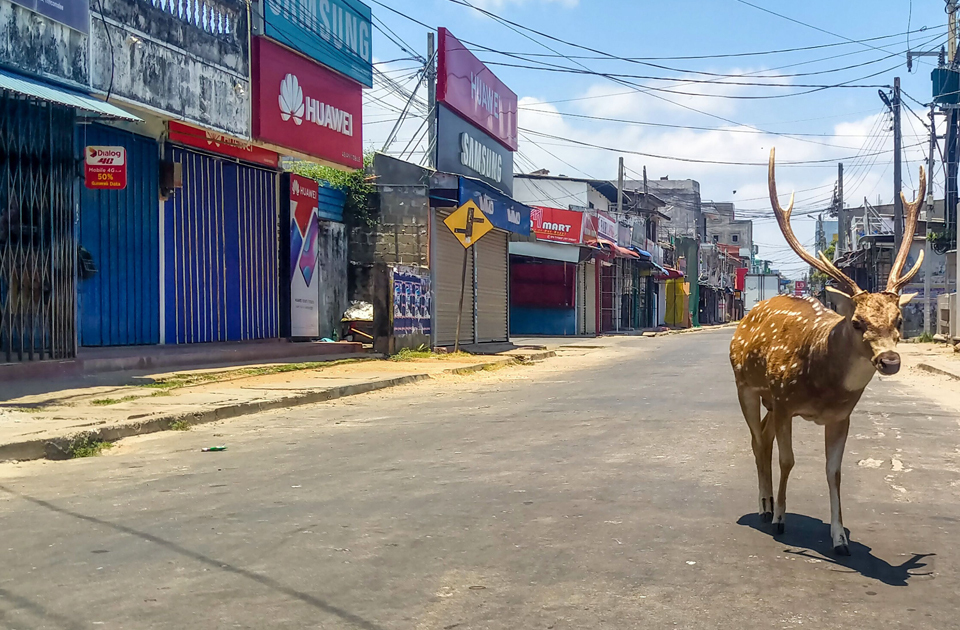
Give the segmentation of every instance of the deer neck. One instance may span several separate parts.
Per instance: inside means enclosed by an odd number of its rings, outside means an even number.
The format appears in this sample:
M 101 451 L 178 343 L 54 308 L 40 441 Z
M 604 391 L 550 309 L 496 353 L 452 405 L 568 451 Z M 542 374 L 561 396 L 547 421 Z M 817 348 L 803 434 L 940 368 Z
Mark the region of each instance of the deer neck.
M 834 327 L 829 334 L 830 338 L 828 344 L 833 365 L 842 366 L 842 388 L 849 392 L 855 392 L 862 391 L 872 379 L 876 370 L 870 359 L 864 356 L 860 350 L 858 341 L 855 333 L 847 320 L 843 320 Z

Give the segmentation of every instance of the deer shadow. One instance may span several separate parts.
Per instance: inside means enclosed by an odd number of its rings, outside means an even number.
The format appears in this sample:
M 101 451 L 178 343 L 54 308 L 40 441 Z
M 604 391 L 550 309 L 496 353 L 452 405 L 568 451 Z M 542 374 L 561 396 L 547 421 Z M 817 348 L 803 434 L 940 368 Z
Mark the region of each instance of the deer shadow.
M 907 586 L 910 577 L 931 575 L 933 571 L 915 572 L 928 565 L 922 559 L 937 555 L 934 553 L 915 554 L 900 565 L 893 565 L 871 553 L 871 548 L 854 540 L 849 540 L 850 556 L 836 556 L 833 552 L 833 546 L 830 534 L 830 526 L 819 519 L 799 514 L 787 513 L 785 533 L 775 534 L 771 523 L 762 523 L 759 514 L 752 513 L 743 516 L 736 522 L 740 525 L 747 526 L 770 536 L 777 542 L 788 546 L 784 553 L 815 559 L 832 564 L 838 570 L 853 573 L 857 573 L 890 586 Z

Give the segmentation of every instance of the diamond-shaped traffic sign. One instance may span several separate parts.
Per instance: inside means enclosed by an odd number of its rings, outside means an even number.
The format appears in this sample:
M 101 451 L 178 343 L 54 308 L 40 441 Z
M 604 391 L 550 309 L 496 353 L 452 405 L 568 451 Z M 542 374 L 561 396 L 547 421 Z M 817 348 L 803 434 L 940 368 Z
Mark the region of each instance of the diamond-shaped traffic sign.
M 468 248 L 488 232 L 494 228 L 474 201 L 468 200 L 444 220 L 445 224 L 462 244 L 464 248 Z

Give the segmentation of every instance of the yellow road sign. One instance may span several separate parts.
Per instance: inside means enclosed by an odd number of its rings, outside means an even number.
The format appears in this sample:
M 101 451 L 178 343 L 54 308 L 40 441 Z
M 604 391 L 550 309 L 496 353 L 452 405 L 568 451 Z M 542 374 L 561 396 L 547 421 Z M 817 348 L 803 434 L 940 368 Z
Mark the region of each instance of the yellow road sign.
M 445 224 L 462 244 L 464 248 L 468 248 L 493 228 L 492 224 L 486 217 L 474 201 L 470 200 L 461 206 L 444 220 Z

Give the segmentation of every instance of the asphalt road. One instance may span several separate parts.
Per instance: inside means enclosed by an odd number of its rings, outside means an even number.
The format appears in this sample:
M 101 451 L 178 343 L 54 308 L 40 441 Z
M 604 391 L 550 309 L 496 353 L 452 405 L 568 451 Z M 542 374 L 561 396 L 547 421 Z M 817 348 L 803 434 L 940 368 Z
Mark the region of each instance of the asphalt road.
M 798 463 L 791 476 L 786 534 L 774 537 L 756 516 L 757 480 L 746 425 L 739 413 L 726 349 L 731 329 L 680 336 L 618 339 L 608 349 L 576 351 L 536 366 L 445 379 L 334 402 L 125 441 L 102 458 L 0 466 L 0 628 L 333 628 L 358 629 L 703 628 L 960 628 L 957 611 L 960 462 L 957 415 L 918 395 L 910 374 L 872 383 L 853 419 L 843 476 L 844 518 L 852 539 L 850 559 L 832 557 L 821 429 L 797 419 L 793 441 Z M 200 453 L 200 446 L 227 443 L 224 453 Z

